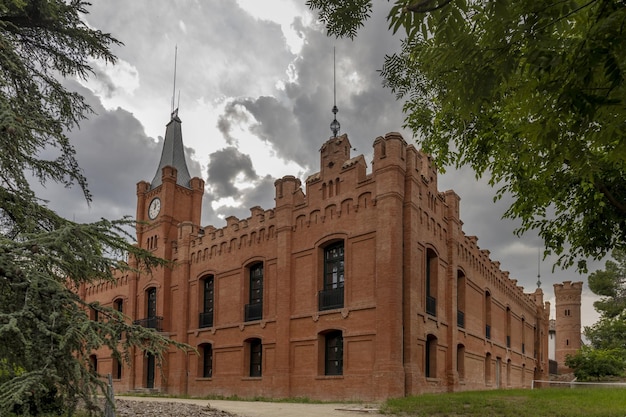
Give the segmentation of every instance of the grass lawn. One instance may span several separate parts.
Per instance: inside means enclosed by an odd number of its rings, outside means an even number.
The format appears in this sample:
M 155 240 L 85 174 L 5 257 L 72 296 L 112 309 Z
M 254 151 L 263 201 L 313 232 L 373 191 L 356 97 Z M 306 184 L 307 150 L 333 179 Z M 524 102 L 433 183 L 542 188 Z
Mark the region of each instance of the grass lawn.
M 508 417 L 626 417 L 626 388 L 552 388 L 550 389 L 478 391 L 457 393 L 437 394 L 426 394 L 418 396 L 388 400 L 382 407 L 382 411 L 386 414 L 394 414 L 402 416 L 439 417 L 483 417 L 487 416 Z

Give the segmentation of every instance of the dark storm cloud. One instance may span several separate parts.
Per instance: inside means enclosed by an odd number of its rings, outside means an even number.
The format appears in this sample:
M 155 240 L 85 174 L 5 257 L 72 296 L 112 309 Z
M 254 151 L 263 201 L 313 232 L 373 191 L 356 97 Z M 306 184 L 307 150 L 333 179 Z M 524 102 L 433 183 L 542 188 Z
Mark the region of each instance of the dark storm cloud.
M 207 182 L 210 186 L 216 198 L 233 197 L 240 197 L 240 192 L 235 184 L 236 180 L 239 174 L 243 174 L 246 180 L 253 181 L 257 179 L 257 175 L 253 167 L 250 156 L 242 153 L 236 147 L 228 147 L 217 151 L 209 155 L 209 159 L 207 171 L 208 177 Z
M 235 145 L 237 141 L 231 134 L 234 125 L 239 124 L 244 124 L 249 122 L 249 118 L 243 109 L 241 100 L 235 100 L 235 101 L 227 103 L 223 113 L 219 116 L 217 125 L 218 129 L 222 134 L 226 142 L 230 145 Z
M 249 125 L 249 131 L 264 141 L 271 143 L 276 146 L 276 150 L 279 156 L 288 161 L 294 161 L 301 165 L 307 166 L 311 161 L 311 153 L 301 145 L 299 126 L 291 116 L 292 111 L 274 97 L 262 96 L 256 99 L 236 99 L 227 105 L 224 113 L 220 116 L 218 127 L 222 130 L 223 126 L 229 127 L 234 122 L 249 122 L 247 116 L 242 114 L 241 109 L 245 108 L 258 122 Z M 224 130 L 225 139 L 233 141 L 229 131 Z
M 254 187 L 246 191 L 243 195 L 238 206 L 232 206 L 226 205 L 221 207 L 214 212 L 215 218 L 209 223 L 217 227 L 223 227 L 224 220 L 218 220 L 217 216 L 224 218 L 230 216 L 234 216 L 240 219 L 245 219 L 251 216 L 250 208 L 259 206 L 266 210 L 274 208 L 275 187 L 274 184 L 275 179 L 268 175 L 256 181 Z
M 339 108 L 338 120 L 341 124 L 341 133 L 347 133 L 358 153 L 371 154 L 371 144 L 376 137 L 391 131 L 401 131 L 402 120 L 401 103 L 395 101 L 390 92 L 382 87 L 382 80 L 377 71 L 382 65 L 385 53 L 395 50 L 398 42 L 387 30 L 383 11 L 375 14 L 370 23 L 354 41 L 328 38 L 319 26 L 303 27 L 301 19 L 296 18 L 292 25 L 307 40 L 297 58 L 291 63 L 298 79 L 284 84 L 284 91 L 276 91 L 274 96 L 252 97 L 248 95 L 235 100 L 233 104 L 242 105 L 253 115 L 257 123 L 249 127 L 250 131 L 264 141 L 270 142 L 280 158 L 293 161 L 315 172 L 319 167 L 318 150 L 331 135 L 329 126 L 334 117 L 331 111 L 333 104 L 333 47 L 336 47 L 336 101 Z M 218 126 L 225 132 L 225 140 L 232 140 L 226 128 L 236 121 L 232 108 L 227 106 Z M 412 138 L 404 131 L 407 141 Z
M 80 127 L 68 133 L 68 137 L 75 148 L 78 162 L 88 182 L 89 189 L 94 199 L 89 206 L 78 188 L 67 189 L 57 184 L 47 184 L 46 188 L 40 190 L 40 195 L 50 202 L 50 206 L 63 216 L 81 222 L 95 221 L 102 217 L 113 219 L 128 215 L 134 217 L 136 213 L 136 183 L 142 180 L 151 180 L 157 168 L 162 148 L 162 138 L 158 143 L 146 135 L 140 122 L 129 112 L 120 108 L 113 110 L 106 110 L 91 92 L 75 83 L 67 82 L 67 87 L 83 95 L 94 111 L 87 119 L 81 122 Z M 189 163 L 191 151 L 187 149 L 187 159 L 192 176 L 199 176 L 200 170 L 198 163 Z

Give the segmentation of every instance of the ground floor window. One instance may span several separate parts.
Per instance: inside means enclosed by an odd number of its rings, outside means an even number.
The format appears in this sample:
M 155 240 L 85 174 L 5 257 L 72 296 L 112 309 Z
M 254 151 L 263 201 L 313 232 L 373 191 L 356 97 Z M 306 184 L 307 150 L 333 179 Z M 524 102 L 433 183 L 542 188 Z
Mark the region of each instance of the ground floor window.
M 199 349 L 201 356 L 201 363 L 200 376 L 204 378 L 212 378 L 213 362 L 213 351 L 210 343 L 200 345 Z
M 262 344 L 260 339 L 252 339 L 248 342 L 249 344 L 250 358 L 250 368 L 249 377 L 262 377 Z
M 325 375 L 343 375 L 343 336 L 341 331 L 332 331 L 325 334 L 324 341 L 325 339 Z
M 437 354 L 437 338 L 433 335 L 428 335 L 426 342 L 425 351 L 425 376 L 428 378 L 437 378 L 437 364 L 436 360 Z

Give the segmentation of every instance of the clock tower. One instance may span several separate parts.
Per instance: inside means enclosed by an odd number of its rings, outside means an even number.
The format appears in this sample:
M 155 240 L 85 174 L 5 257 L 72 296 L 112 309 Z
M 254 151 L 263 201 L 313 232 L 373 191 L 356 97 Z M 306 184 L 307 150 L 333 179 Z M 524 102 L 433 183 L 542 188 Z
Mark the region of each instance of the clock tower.
M 185 159 L 182 137 L 181 121 L 176 110 L 171 114 L 171 120 L 167 125 L 160 162 L 154 177 L 150 183 L 142 181 L 137 184 L 137 210 L 136 217 L 139 223 L 137 227 L 137 241 L 142 248 L 152 251 L 158 256 L 167 259 L 172 259 L 171 242 L 177 239 L 177 225 L 182 222 L 190 222 L 196 225 L 200 225 L 202 199 L 204 188 L 204 181 L 198 177 L 191 178 Z

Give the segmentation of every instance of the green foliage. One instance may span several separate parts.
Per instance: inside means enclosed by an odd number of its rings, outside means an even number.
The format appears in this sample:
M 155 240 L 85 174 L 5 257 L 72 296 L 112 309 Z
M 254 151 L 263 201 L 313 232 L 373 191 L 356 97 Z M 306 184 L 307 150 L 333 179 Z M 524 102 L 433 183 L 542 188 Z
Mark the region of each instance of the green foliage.
M 626 253 L 622 250 L 615 250 L 611 253 L 614 260 L 605 261 L 605 270 L 598 270 L 589 275 L 588 280 L 589 287 L 593 293 L 602 297 L 594 303 L 594 307 L 600 314 L 600 320 L 593 325 L 585 328 L 584 332 L 592 347 L 598 349 L 623 349 L 626 353 Z
M 586 271 L 586 258 L 599 259 L 626 244 L 626 121 L 625 95 L 626 45 L 626 8 L 620 0 L 556 0 L 539 2 L 531 0 L 395 0 L 388 16 L 390 29 L 403 35 L 401 51 L 385 57 L 381 73 L 385 84 L 404 101 L 405 126 L 415 132 L 424 150 L 432 154 L 441 166 L 472 166 L 478 178 L 485 175 L 497 190 L 496 199 L 508 193 L 515 199 L 504 216 L 521 220 L 518 235 L 535 228 L 544 240 L 547 252 L 560 255 L 556 265 L 564 267 L 576 264 L 581 271 Z M 352 34 L 367 17 L 357 21 L 339 22 L 335 13 L 321 13 L 320 18 L 328 25 L 330 34 Z M 324 11 L 341 3 L 333 0 L 320 0 L 306 3 L 314 10 Z
M 578 381 L 600 380 L 607 377 L 613 376 L 618 377 L 624 375 L 624 370 L 626 367 L 626 355 L 624 349 L 596 349 L 584 346 L 575 354 L 566 356 L 565 364 L 573 370 Z
M 336 2 L 321 0 L 306 0 L 307 7 L 319 10 L 320 20 L 327 23 L 326 28 L 329 35 L 333 35 L 337 37 L 348 37 L 352 39 L 355 37 L 358 30 L 371 15 L 372 7 L 371 1 L 367 0 L 344 0 Z
M 606 261 L 605 266 L 605 270 L 598 270 L 589 275 L 588 280 L 589 287 L 593 293 L 602 297 L 599 301 L 594 302 L 594 306 L 597 311 L 601 313 L 603 317 L 610 318 L 614 318 L 623 313 L 626 309 L 626 253 L 622 250 L 613 250 L 612 255 L 615 261 L 611 260 Z
M 625 313 L 619 316 L 610 318 L 606 317 L 602 317 L 595 323 L 591 326 L 585 327 L 584 333 L 590 344 L 593 348 L 602 349 L 614 349 L 616 348 L 626 350 L 626 326 Z
M 0 416 L 12 410 L 21 414 L 37 414 L 61 408 L 71 416 L 79 400 L 84 401 L 89 409 L 95 410 L 95 395 L 104 390 L 104 383 L 88 364 L 88 356 L 95 348 L 108 347 L 115 358 L 129 360 L 131 350 L 135 347 L 155 354 L 159 360 L 167 347 L 181 345 L 145 328 L 128 324 L 126 317 L 111 308 L 83 302 L 77 292 L 80 285 L 100 280 L 114 281 L 114 271 L 138 271 L 148 273 L 151 268 L 163 267 L 164 263 L 132 244 L 124 231 L 135 224 L 129 219 L 114 221 L 103 220 L 89 224 L 78 224 L 60 217 L 37 198 L 28 181 L 33 178 L 43 184 L 49 181 L 80 186 L 88 202 L 90 197 L 87 185 L 76 160 L 74 149 L 65 134 L 89 114 L 90 109 L 81 96 L 63 88 L 62 77 L 86 77 L 92 72 L 89 63 L 93 58 L 115 63 L 110 47 L 120 43 L 108 34 L 88 27 L 81 18 L 89 4 L 81 1 L 46 0 L 34 1 L 9 0 L 0 3 Z M 90 310 L 98 311 L 99 321 L 89 320 Z M 44 159 L 40 155 L 52 155 L 52 159 Z

